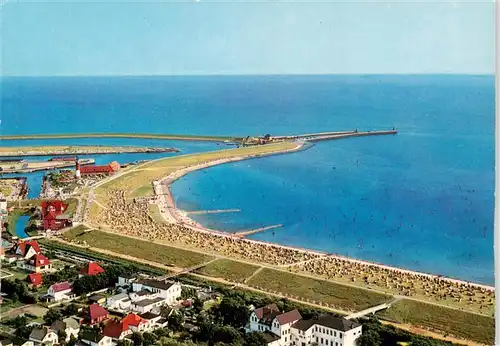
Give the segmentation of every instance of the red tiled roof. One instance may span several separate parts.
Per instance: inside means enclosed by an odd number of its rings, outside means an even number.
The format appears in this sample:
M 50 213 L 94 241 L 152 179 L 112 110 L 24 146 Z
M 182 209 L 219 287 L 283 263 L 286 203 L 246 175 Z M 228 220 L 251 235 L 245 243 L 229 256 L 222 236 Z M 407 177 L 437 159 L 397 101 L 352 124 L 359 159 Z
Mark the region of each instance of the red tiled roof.
M 279 313 L 280 311 L 276 304 L 273 303 L 268 305 L 254 310 L 255 313 L 258 319 L 264 318 L 263 317 L 264 315 L 269 314 L 269 313 L 274 311 Z
M 88 262 L 80 271 L 81 274 L 90 276 L 100 274 L 104 272 L 104 269 L 95 262 Z
M 146 323 L 147 321 L 136 314 L 132 313 L 130 313 L 121 321 L 128 326 L 133 326 L 137 327 L 142 323 Z
M 57 283 L 50 286 L 54 292 L 60 292 L 66 290 L 71 289 L 71 286 L 69 282 L 65 281 L 66 282 Z
M 109 337 L 113 338 L 118 339 L 122 333 L 129 330 L 130 326 L 134 326 L 137 327 L 141 324 L 147 323 L 147 321 L 136 314 L 130 313 L 120 321 L 112 320 L 108 321 L 103 331 L 103 334 Z
M 300 320 L 302 318 L 298 310 L 295 309 L 295 310 L 290 311 L 277 316 L 276 317 L 281 326 L 282 325 L 286 324 Z
M 30 248 L 32 246 L 36 253 L 40 253 L 40 249 L 39 245 L 36 240 L 31 240 L 29 241 L 19 241 L 17 244 L 17 249 L 20 249 L 21 251 L 21 255 L 23 256 L 27 255 L 26 254 Z
M 27 276 L 27 280 L 32 284 L 35 286 L 39 286 L 43 281 L 43 277 L 42 277 L 41 273 L 32 273 Z
M 118 171 L 120 169 L 120 165 L 118 162 L 114 161 L 107 165 L 95 166 L 88 165 L 80 167 L 80 170 L 81 174 L 100 173 L 109 173 Z
M 30 258 L 28 261 L 29 264 L 34 266 L 37 267 L 45 266 L 50 264 L 50 260 L 47 257 L 40 253 L 38 253 Z
M 109 313 L 108 311 L 98 304 L 93 304 L 89 306 L 89 316 L 91 320 L 97 319 L 98 318 L 107 316 Z
M 109 320 L 103 330 L 103 334 L 106 336 L 113 338 L 118 339 L 122 333 L 128 330 L 128 325 L 123 324 L 123 321 L 119 322 L 115 320 Z

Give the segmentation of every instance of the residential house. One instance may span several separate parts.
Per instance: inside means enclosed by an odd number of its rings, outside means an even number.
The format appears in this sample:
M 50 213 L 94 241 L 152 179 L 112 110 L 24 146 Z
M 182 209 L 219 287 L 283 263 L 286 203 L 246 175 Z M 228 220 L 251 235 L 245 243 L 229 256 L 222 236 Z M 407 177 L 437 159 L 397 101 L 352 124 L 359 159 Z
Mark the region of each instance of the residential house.
M 112 344 L 112 339 L 106 335 L 97 333 L 93 331 L 89 331 L 82 334 L 81 338 L 81 342 L 86 345 L 91 346 L 111 346 Z
M 38 253 L 28 259 L 21 261 L 17 261 L 17 267 L 29 271 L 37 273 L 44 272 L 48 271 L 52 269 L 52 265 L 49 259 L 42 254 Z
M 41 209 L 42 219 L 44 230 L 49 231 L 56 231 L 71 225 L 71 220 L 69 216 L 64 214 L 69 206 L 62 201 L 58 200 L 54 200 L 52 201 L 43 201 L 41 205 Z
M 68 300 L 68 299 L 72 298 L 72 288 L 69 282 L 65 281 L 65 282 L 58 283 L 51 285 L 48 289 L 47 295 L 49 296 L 49 300 L 54 301 Z
M 158 294 L 158 296 L 164 298 L 167 304 L 172 305 L 176 304 L 178 299 L 181 295 L 181 284 L 173 282 L 169 282 L 165 280 L 142 279 L 132 283 L 132 291 L 136 292 L 143 290 L 147 290 Z
M 5 338 L 1 337 L 3 338 L 0 338 L 0 346 L 13 346 L 13 342 L 9 339 Z
M 104 269 L 98 264 L 95 262 L 91 262 L 93 261 L 89 262 L 80 270 L 80 272 L 79 277 L 86 276 L 90 276 L 97 275 L 103 273 L 104 273 Z
M 104 308 L 98 304 L 91 304 L 89 307 L 87 312 L 84 318 L 84 322 L 91 325 L 99 323 L 103 321 L 109 317 L 109 312 Z
M 125 310 L 130 308 L 131 303 L 131 299 L 129 297 L 126 293 L 121 293 L 107 298 L 106 305 L 109 309 Z
M 45 326 L 42 326 L 34 328 L 29 336 L 29 340 L 36 344 L 37 345 L 51 345 L 58 344 L 58 336 L 56 332 L 52 331 L 49 327 Z
M 41 286 L 43 282 L 43 278 L 41 273 L 37 272 L 39 273 L 33 273 L 28 275 L 26 279 L 29 284 L 30 285 L 35 288 L 37 288 Z
M 118 277 L 118 281 L 116 285 L 118 287 L 127 287 L 131 286 L 134 281 L 136 280 L 136 276 L 135 274 L 129 275 L 123 274 Z
M 103 330 L 103 335 L 104 335 L 110 338 L 114 341 L 122 340 L 124 338 L 132 334 L 132 332 L 128 327 L 128 326 L 121 321 L 116 319 L 111 319 L 107 321 L 105 326 Z
M 298 346 L 306 346 L 309 342 L 327 346 L 356 346 L 357 340 L 362 334 L 362 327 L 360 324 L 344 318 L 335 317 L 331 315 L 324 315 L 316 319 L 297 321 L 292 327 L 292 341 Z
M 34 346 L 34 342 L 29 340 L 25 340 L 24 343 L 23 343 L 18 346 Z
M 113 319 L 108 321 L 103 331 L 103 334 L 111 338 L 115 341 L 121 340 L 125 337 L 135 332 L 140 332 L 140 333 L 152 330 L 154 329 L 154 326 L 148 321 L 133 313 L 130 313 L 121 320 L 121 321 Z
M 78 320 L 72 317 L 70 317 L 62 320 L 58 320 L 53 323 L 50 327 L 50 329 L 59 335 L 59 331 L 64 331 L 66 333 L 66 337 L 65 341 L 68 342 L 70 339 L 72 334 L 75 338 L 78 338 L 78 334 L 80 330 L 80 325 Z
M 92 303 L 96 303 L 101 305 L 105 303 L 106 302 L 106 298 L 105 296 L 97 295 L 93 295 L 89 297 L 89 301 Z
M 150 312 L 151 310 L 158 311 L 161 306 L 166 305 L 166 301 L 167 300 L 162 297 L 158 297 L 150 299 L 145 299 L 138 301 L 132 302 L 131 306 L 131 310 L 140 313 Z
M 152 299 L 158 297 L 158 295 L 157 294 L 145 289 L 137 292 L 133 292 L 129 293 L 129 298 L 130 298 L 132 302 L 136 302 L 147 299 Z
M 164 327 L 167 325 L 167 320 L 159 314 L 155 314 L 151 312 L 147 312 L 139 315 L 139 317 L 147 321 L 151 329 L 154 329 Z
M 28 259 L 37 254 L 41 252 L 39 245 L 36 240 L 32 240 L 26 241 L 20 240 L 16 245 L 14 249 L 14 254 L 24 259 Z

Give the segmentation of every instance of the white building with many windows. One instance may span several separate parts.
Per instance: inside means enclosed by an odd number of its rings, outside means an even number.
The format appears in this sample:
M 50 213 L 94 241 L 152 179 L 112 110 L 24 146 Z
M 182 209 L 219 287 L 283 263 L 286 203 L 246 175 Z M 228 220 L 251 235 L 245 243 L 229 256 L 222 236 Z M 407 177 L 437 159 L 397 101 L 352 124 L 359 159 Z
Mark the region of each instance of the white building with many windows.
M 316 319 L 304 320 L 298 311 L 294 310 L 284 313 L 280 312 L 275 303 L 270 305 L 256 309 L 251 313 L 249 322 L 246 328 L 246 332 L 262 332 L 269 346 L 307 346 L 311 345 L 326 346 L 356 346 L 356 340 L 362 335 L 362 326 L 353 321 L 328 315 L 324 315 Z
M 159 297 L 163 298 L 168 305 L 174 305 L 177 303 L 177 299 L 181 297 L 181 285 L 178 283 L 161 280 L 144 279 L 132 282 L 132 288 L 133 292 L 140 292 L 145 290 L 157 295 Z

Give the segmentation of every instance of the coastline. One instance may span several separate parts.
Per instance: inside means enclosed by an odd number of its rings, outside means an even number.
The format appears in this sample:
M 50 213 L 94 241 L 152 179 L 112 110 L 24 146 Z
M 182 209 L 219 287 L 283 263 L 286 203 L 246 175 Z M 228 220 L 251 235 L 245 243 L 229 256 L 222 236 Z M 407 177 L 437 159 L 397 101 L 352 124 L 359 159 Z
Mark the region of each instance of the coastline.
M 307 149 L 302 141 L 296 148 L 277 153 L 265 155 L 259 155 L 243 156 L 227 159 L 216 160 L 204 163 L 181 168 L 161 179 L 153 183 L 155 196 L 155 201 L 158 205 L 161 215 L 167 223 L 177 224 L 195 231 L 221 237 L 239 240 L 254 244 L 300 252 L 318 256 L 318 258 L 329 258 L 354 264 L 386 270 L 403 274 L 418 276 L 424 278 L 482 289 L 492 292 L 496 291 L 493 286 L 447 277 L 436 274 L 427 273 L 391 266 L 385 264 L 367 261 L 321 251 L 297 247 L 282 245 L 274 243 L 237 237 L 230 233 L 219 230 L 211 229 L 204 226 L 189 217 L 185 211 L 177 208 L 170 188 L 170 185 L 178 179 L 187 174 L 194 171 L 207 168 L 218 165 L 250 159 L 263 156 L 279 155 Z

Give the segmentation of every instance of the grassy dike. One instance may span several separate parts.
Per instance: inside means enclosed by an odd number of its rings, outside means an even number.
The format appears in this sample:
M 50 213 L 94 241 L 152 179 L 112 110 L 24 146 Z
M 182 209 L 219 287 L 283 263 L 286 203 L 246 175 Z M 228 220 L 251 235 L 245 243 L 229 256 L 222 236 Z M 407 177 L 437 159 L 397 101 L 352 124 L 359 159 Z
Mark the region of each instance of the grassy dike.
M 199 269 L 194 273 L 215 279 L 219 278 L 236 283 L 245 283 L 250 286 L 270 293 L 286 296 L 306 302 L 346 311 L 356 311 L 391 300 L 392 296 L 322 280 L 267 267 L 262 268 L 257 264 L 251 264 L 225 258 L 210 263 L 204 267 Z M 494 319 L 484 316 L 426 303 L 403 299 L 387 310 L 377 314 L 380 318 L 399 323 L 414 325 L 445 333 L 453 336 L 491 345 L 494 335 Z M 63 234 L 68 240 L 83 241 L 93 247 L 139 258 L 165 265 L 166 263 L 185 268 L 206 262 L 214 258 L 196 252 L 127 237 L 94 230 L 86 233 L 81 227 L 78 231 Z M 51 242 L 60 247 L 71 248 L 86 255 L 90 254 L 101 260 L 111 260 L 120 263 L 131 263 L 123 259 L 118 259 L 91 250 L 72 247 L 68 245 Z M 193 280 L 201 279 L 188 275 Z M 141 264 L 145 268 L 152 268 L 147 265 Z M 43 244 L 50 243 L 46 239 Z

